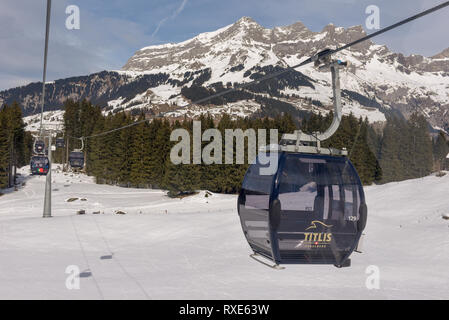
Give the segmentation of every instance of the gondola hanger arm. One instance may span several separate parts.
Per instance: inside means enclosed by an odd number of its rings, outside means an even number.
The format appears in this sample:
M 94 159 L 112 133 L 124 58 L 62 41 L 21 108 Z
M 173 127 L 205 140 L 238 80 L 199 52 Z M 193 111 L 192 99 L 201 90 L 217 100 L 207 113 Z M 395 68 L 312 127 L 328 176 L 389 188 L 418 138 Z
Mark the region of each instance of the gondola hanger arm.
M 307 134 L 298 129 L 292 134 L 283 134 L 280 144 L 286 146 L 295 146 L 294 150 L 290 151 L 305 151 L 308 153 L 328 153 L 332 154 L 336 152 L 340 153 L 335 150 L 328 148 L 322 150 L 320 144 L 334 135 L 338 129 L 340 125 L 342 117 L 342 111 L 341 92 L 339 70 L 342 68 L 347 67 L 347 62 L 339 60 L 332 60 L 328 54 L 332 50 L 328 49 L 321 52 L 326 54 L 325 55 L 319 55 L 322 53 L 316 54 L 314 59 L 315 65 L 319 70 L 330 70 L 332 77 L 333 101 L 333 119 L 329 128 L 323 132 L 317 132 L 313 134 Z M 345 151 L 340 152 L 344 155 Z M 310 145 L 315 144 L 315 147 Z

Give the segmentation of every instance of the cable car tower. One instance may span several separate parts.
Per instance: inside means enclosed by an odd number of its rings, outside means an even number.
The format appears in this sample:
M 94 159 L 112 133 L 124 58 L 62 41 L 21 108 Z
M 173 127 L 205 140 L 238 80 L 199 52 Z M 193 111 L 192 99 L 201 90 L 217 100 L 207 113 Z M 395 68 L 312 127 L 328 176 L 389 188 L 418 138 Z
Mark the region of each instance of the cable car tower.
M 44 50 L 44 59 L 43 76 L 42 99 L 41 111 L 40 126 L 40 131 L 39 133 L 41 139 L 42 137 L 44 128 L 43 127 L 43 117 L 45 97 L 46 72 L 47 68 L 48 44 L 50 27 L 51 9 L 51 0 L 47 0 L 46 21 L 45 45 Z M 49 165 L 48 172 L 46 177 L 45 192 L 44 202 L 43 217 L 46 218 L 51 217 L 51 195 L 52 189 L 51 182 L 52 184 L 51 165 L 52 165 L 51 161 L 52 133 L 49 133 L 48 138 L 49 139 L 48 152 Z

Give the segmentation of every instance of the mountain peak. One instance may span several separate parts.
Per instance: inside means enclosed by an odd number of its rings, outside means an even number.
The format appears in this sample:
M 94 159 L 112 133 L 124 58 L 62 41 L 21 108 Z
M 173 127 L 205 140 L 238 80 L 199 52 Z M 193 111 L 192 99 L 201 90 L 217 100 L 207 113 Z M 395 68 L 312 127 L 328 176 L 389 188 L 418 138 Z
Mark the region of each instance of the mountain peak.
M 247 30 L 245 29 L 265 29 L 253 19 L 250 17 L 245 16 L 241 18 L 232 25 L 235 28 Z
M 240 18 L 236 23 L 237 24 L 258 24 L 255 20 L 250 17 L 246 16 L 244 16 Z
M 436 55 L 431 57 L 433 59 L 442 59 L 449 58 L 449 48 L 448 48 L 444 50 L 440 53 Z

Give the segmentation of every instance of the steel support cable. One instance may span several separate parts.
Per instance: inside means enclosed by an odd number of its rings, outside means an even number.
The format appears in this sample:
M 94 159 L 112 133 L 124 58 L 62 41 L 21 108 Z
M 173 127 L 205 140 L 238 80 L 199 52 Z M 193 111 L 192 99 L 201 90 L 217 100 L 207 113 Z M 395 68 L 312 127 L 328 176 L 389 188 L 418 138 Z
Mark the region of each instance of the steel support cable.
M 318 54 L 308 58 L 300 63 L 293 66 L 289 66 L 285 69 L 274 73 L 271 73 L 262 77 L 246 83 L 243 83 L 234 87 L 198 100 L 181 107 L 176 108 L 173 110 L 161 113 L 156 116 L 156 118 L 160 118 L 169 113 L 172 113 L 213 99 L 251 86 L 287 73 L 293 71 L 298 68 L 314 62 L 318 59 L 322 59 L 358 44 L 378 36 L 401 26 L 423 17 L 449 6 L 449 1 L 446 2 L 417 14 L 380 30 L 341 47 Z M 153 119 L 146 119 L 118 128 L 107 131 L 98 134 L 82 137 L 85 139 L 101 136 L 137 125 L 144 122 L 150 121 Z

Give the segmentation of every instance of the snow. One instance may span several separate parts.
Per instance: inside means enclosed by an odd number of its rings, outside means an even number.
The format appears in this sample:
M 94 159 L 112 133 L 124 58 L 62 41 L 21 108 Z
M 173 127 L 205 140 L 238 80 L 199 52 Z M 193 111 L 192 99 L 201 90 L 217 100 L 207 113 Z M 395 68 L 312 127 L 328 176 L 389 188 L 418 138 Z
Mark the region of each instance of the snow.
M 273 52 L 274 46 L 291 47 L 292 44 L 307 48 L 309 52 L 306 56 L 322 49 L 330 35 L 332 28 L 337 33 L 349 32 L 356 35 L 361 27 L 342 28 L 329 25 L 320 32 L 313 32 L 306 29 L 293 33 L 291 26 L 268 29 L 260 26 L 250 18 L 244 17 L 235 24 L 210 32 L 203 33 L 193 38 L 177 44 L 169 44 L 146 47 L 138 51 L 124 68 L 129 70 L 117 71 L 135 78 L 143 74 L 155 74 L 161 72 L 169 74 L 170 78 L 182 80 L 185 72 L 211 68 L 211 78 L 204 83 L 205 87 L 217 82 L 244 83 L 250 81 L 249 77 L 242 77 L 247 71 L 257 66 L 261 67 L 286 63 L 291 66 L 296 65 L 307 58 L 301 54 L 289 54 L 285 57 L 282 53 L 278 56 Z M 385 109 L 392 108 L 409 111 L 406 106 L 411 105 L 414 99 L 422 99 L 430 102 L 434 101 L 433 106 L 427 108 L 426 112 L 433 125 L 442 127 L 443 123 L 435 119 L 441 118 L 440 111 L 446 109 L 449 104 L 449 78 L 442 72 L 413 72 L 407 73 L 400 71 L 403 67 L 397 60 L 392 63 L 390 60 L 392 52 L 384 45 L 371 43 L 368 52 L 345 50 L 336 54 L 335 58 L 350 62 L 349 72 L 354 73 L 358 79 L 348 77 L 341 73 L 342 88 L 370 97 L 377 96 L 377 100 Z M 332 96 L 330 76 L 329 72 L 319 72 L 310 64 L 297 70 L 316 80 L 315 90 L 309 88 L 287 89 L 286 92 L 320 101 L 327 107 L 332 104 L 331 100 Z M 344 114 L 352 113 L 358 116 L 366 117 L 372 123 L 386 120 L 383 111 L 365 107 L 356 102 L 345 101 Z M 189 103 L 183 98 L 167 99 L 173 95 L 179 95 L 180 88 L 168 86 L 165 84 L 151 90 L 160 97 L 160 102 L 184 106 Z M 244 69 L 237 72 L 230 72 L 230 68 L 243 63 Z M 440 61 L 438 59 L 424 58 L 423 64 Z M 285 36 L 271 38 L 272 33 Z M 137 108 L 148 105 L 144 103 L 133 107 Z M 333 43 L 333 45 L 341 46 L 345 43 Z M 365 92 L 373 87 L 375 92 Z M 152 62 L 161 60 L 165 63 Z M 324 107 L 321 112 L 327 112 Z M 191 86 L 191 82 L 185 85 Z
M 385 117 L 384 113 L 383 113 L 377 109 L 373 108 L 368 108 L 363 106 L 358 103 L 349 101 L 350 100 L 344 99 L 345 103 L 345 104 L 342 108 L 342 112 L 344 115 L 348 115 L 352 113 L 356 118 L 358 118 L 362 117 L 362 119 L 368 118 L 369 123 L 382 122 L 386 121 L 386 117 Z
M 319 41 L 323 39 L 327 36 L 328 33 L 326 32 L 322 32 L 324 33 L 319 33 L 317 34 L 313 37 L 312 37 L 310 41 L 315 42 Z
M 171 48 L 186 45 L 196 40 L 203 42 L 212 40 L 215 37 L 226 31 L 228 29 L 234 25 L 230 23 L 230 25 L 220 28 L 214 31 L 201 33 L 195 37 L 182 42 L 176 43 L 169 43 L 158 45 L 153 45 L 145 47 L 139 50 L 139 52 L 146 51 L 146 50 L 163 49 Z
M 449 174 L 441 178 L 433 176 L 420 179 L 366 188 L 369 216 L 363 254 L 353 254 L 351 268 L 338 269 L 332 266 L 289 265 L 282 271 L 272 270 L 248 258 L 250 249 L 242 233 L 236 209 L 236 196 L 215 194 L 205 197 L 204 191 L 194 196 L 181 199 L 169 199 L 162 190 L 130 189 L 94 184 L 93 179 L 82 175 L 67 175 L 53 171 L 53 218 L 42 219 L 43 195 L 45 177 L 29 176 L 27 167 L 20 170 L 26 184 L 17 191 L 11 191 L 0 197 L 0 299 L 7 299 L 129 299 L 414 299 L 448 299 L 449 223 L 440 217 L 449 212 Z M 365 287 L 367 266 L 378 266 L 380 273 L 380 290 L 369 290 Z M 66 267 L 76 265 L 81 273 L 79 290 L 66 289 Z M 65 202 L 69 198 L 84 198 L 88 201 Z M 79 209 L 87 210 L 85 215 L 75 215 Z M 114 214 L 116 210 L 124 211 L 125 215 Z
M 49 127 L 53 129 L 62 129 L 64 122 L 64 110 L 59 110 L 57 111 L 49 111 L 43 113 L 43 127 Z M 40 120 L 41 116 L 40 113 L 32 116 L 23 117 L 23 120 L 26 126 L 25 129 L 26 131 L 35 132 L 39 130 L 40 126 Z
M 171 78 L 182 79 L 185 72 L 207 68 L 211 69 L 211 78 L 204 83 L 205 87 L 217 82 L 245 83 L 251 79 L 243 77 L 246 71 L 257 66 L 261 67 L 280 64 L 296 65 L 306 58 L 297 55 L 277 56 L 273 51 L 273 45 L 301 44 L 310 47 L 311 53 L 318 50 L 313 43 L 322 43 L 330 34 L 325 28 L 322 32 L 314 32 L 303 36 L 299 33 L 296 38 L 281 39 L 274 42 L 270 39 L 257 38 L 252 36 L 254 30 L 264 37 L 270 35 L 271 29 L 263 28 L 249 18 L 241 18 L 232 32 L 228 32 L 233 24 L 213 32 L 204 33 L 182 43 L 147 47 L 140 50 L 129 60 L 134 62 L 133 71 L 119 71 L 135 78 L 141 75 L 162 72 L 169 74 Z M 391 52 L 383 45 L 371 44 L 368 56 L 361 52 L 344 50 L 334 57 L 350 62 L 351 70 L 358 79 L 341 74 L 342 88 L 356 92 L 369 97 L 377 96 L 380 104 L 386 109 L 394 107 L 409 105 L 412 98 L 432 99 L 436 105 L 427 109 L 427 115 L 431 118 L 449 103 L 449 78 L 442 72 L 405 73 L 398 70 L 400 66 L 397 60 L 392 63 L 386 58 Z M 318 100 L 326 106 L 331 105 L 332 92 L 329 72 L 319 72 L 310 64 L 298 70 L 315 80 L 315 89 L 308 88 L 288 89 L 284 92 Z M 365 107 L 356 102 L 347 101 L 342 113 L 365 117 L 372 123 L 386 121 L 385 114 L 380 110 Z M 189 103 L 183 99 L 168 99 L 168 97 L 179 94 L 179 88 L 162 85 L 151 90 L 160 97 L 160 101 L 181 106 Z M 167 60 L 167 64 L 157 64 L 151 67 L 146 66 L 153 59 Z M 237 72 L 230 72 L 230 68 L 240 63 L 244 63 L 244 69 Z M 272 29 L 279 33 L 289 33 L 289 27 Z M 336 33 L 344 32 L 345 28 L 335 28 Z M 365 92 L 369 87 L 374 87 L 375 92 Z M 424 62 L 433 62 L 431 58 L 425 58 Z M 133 106 L 138 108 L 147 104 Z M 324 107 L 321 112 L 326 112 Z M 200 50 L 196 54 L 194 50 Z
M 166 113 L 167 116 L 171 116 L 180 117 L 186 115 L 190 117 L 198 117 L 202 114 L 206 115 L 207 114 L 219 118 L 224 112 L 232 118 L 230 119 L 242 118 L 250 116 L 261 108 L 261 105 L 251 100 L 242 100 L 237 102 L 214 107 L 208 106 L 205 107 L 196 105 L 186 109 L 181 108 L 176 111 Z
M 108 101 L 108 106 L 114 108 L 114 109 L 118 107 L 122 104 L 125 99 L 126 98 L 120 97 L 119 99 L 113 100 Z

